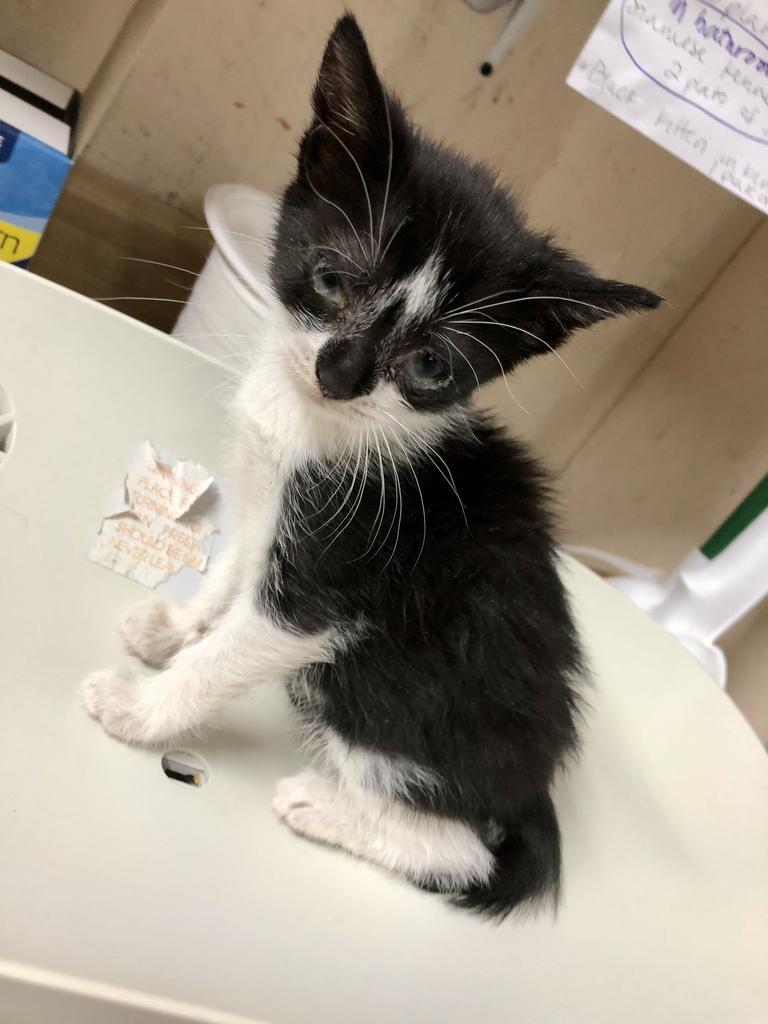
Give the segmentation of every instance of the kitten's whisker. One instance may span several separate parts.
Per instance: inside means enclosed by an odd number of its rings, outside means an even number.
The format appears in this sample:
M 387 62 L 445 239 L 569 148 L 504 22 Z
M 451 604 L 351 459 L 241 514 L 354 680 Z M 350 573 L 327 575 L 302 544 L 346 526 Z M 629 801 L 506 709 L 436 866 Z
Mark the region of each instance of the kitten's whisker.
M 468 530 L 469 526 L 466 516 L 464 503 L 456 487 L 450 468 L 443 457 L 426 441 L 386 410 L 382 410 L 386 416 L 393 420 L 400 428 L 406 432 L 425 453 L 428 458 L 450 486 L 458 501 Z M 445 469 L 444 472 L 434 459 L 438 459 Z M 430 451 L 435 458 L 430 457 Z
M 476 304 L 472 304 L 472 308 L 465 308 L 458 311 L 454 310 L 453 312 L 461 312 L 462 315 L 481 311 L 482 310 L 505 305 L 534 301 L 560 301 L 575 305 L 579 305 L 584 306 L 605 314 L 609 317 L 613 315 L 612 311 L 604 307 L 581 300 L 574 299 L 566 296 L 538 295 L 529 295 L 513 299 L 504 300 L 497 303 L 493 303 L 482 306 Z M 452 312 L 448 311 L 439 319 L 443 319 Z
M 268 237 L 267 238 L 255 236 L 251 234 L 236 231 L 231 229 L 227 229 L 219 226 L 216 230 L 217 234 L 219 233 L 246 240 L 249 244 L 260 245 L 265 248 L 272 246 L 272 239 Z M 213 234 L 207 225 L 182 225 L 181 228 L 185 230 L 191 230 L 204 231 Z
M 330 479 L 340 468 L 343 460 L 344 462 L 344 467 L 340 474 L 338 483 L 333 491 L 324 504 L 314 512 L 310 513 L 310 519 L 322 513 L 334 499 L 343 485 L 352 460 L 354 456 L 354 451 L 351 446 L 351 439 L 349 439 L 339 459 L 329 474 L 310 488 L 315 489 L 320 486 L 328 479 Z M 346 452 L 346 460 L 344 457 Z
M 361 274 L 365 273 L 364 267 L 357 261 L 347 253 L 339 249 L 332 246 L 318 244 L 304 247 L 301 247 L 308 250 L 314 249 L 327 250 L 335 253 L 354 264 L 361 272 Z
M 481 388 L 481 383 L 473 363 L 472 363 L 467 355 L 450 339 L 440 332 L 434 332 L 436 337 L 445 344 L 451 346 L 468 364 L 475 378 L 477 387 Z
M 381 258 L 381 247 L 387 208 L 393 165 L 393 135 L 390 110 L 387 96 L 383 84 L 381 86 L 385 109 L 388 133 L 389 149 L 388 169 L 385 189 L 380 218 L 378 242 L 377 246 L 376 257 L 377 263 Z
M 167 298 L 154 296 L 112 296 L 108 297 L 94 297 L 94 301 L 102 302 L 123 301 L 148 301 L 167 302 L 179 304 L 199 306 L 201 308 L 211 308 L 205 304 L 201 305 L 197 303 L 189 303 L 184 299 Z
M 500 359 L 495 351 L 488 345 L 471 333 L 446 325 L 445 329 L 454 333 L 463 335 L 473 340 L 478 344 L 489 351 L 493 355 L 500 367 L 501 371 L 501 376 L 504 382 L 509 395 L 521 411 L 528 414 L 528 410 L 522 405 L 513 393 L 511 389 L 506 375 L 506 371 Z M 467 323 L 467 321 L 453 321 L 457 323 Z
M 412 567 L 411 572 L 415 569 L 423 553 L 426 542 L 427 529 L 426 508 L 422 489 L 415 469 L 406 447 L 393 430 L 393 440 L 397 441 L 409 466 L 412 475 L 417 489 L 422 510 L 423 524 L 423 534 L 421 544 L 415 561 Z
M 235 359 L 242 359 L 246 356 L 253 355 L 253 349 L 248 350 L 214 356 L 210 356 L 204 355 L 200 358 L 190 361 L 185 365 L 188 367 L 197 367 L 214 361 L 222 363 Z
M 162 282 L 183 290 L 189 293 L 193 291 L 193 286 L 186 286 L 169 278 L 165 278 Z
M 361 477 L 360 484 L 357 496 L 342 522 L 335 530 L 328 544 L 319 557 L 321 558 L 339 538 L 352 523 L 358 511 L 363 498 L 367 480 L 367 476 L 369 456 L 368 440 L 366 436 L 365 447 L 365 460 Z M 357 466 L 356 466 L 353 484 L 356 479 L 357 473 Z M 362 436 L 359 443 L 362 445 Z
M 336 489 L 337 491 L 342 484 L 351 460 L 352 454 L 352 438 L 348 437 L 341 451 L 337 460 L 326 475 L 317 483 L 310 486 L 310 490 L 318 487 L 328 479 L 330 479 L 339 471 L 339 482 Z M 332 500 L 336 492 L 330 496 Z M 343 463 L 345 469 L 341 469 Z
M 127 256 L 117 256 L 116 259 L 122 261 L 128 261 L 141 263 L 178 271 L 192 276 L 199 277 L 201 273 L 175 265 L 150 259 Z
M 237 339 L 248 338 L 255 341 L 258 340 L 257 335 L 253 334 L 231 334 L 226 332 L 224 333 L 192 333 L 174 334 L 170 336 L 177 340 L 198 339 L 215 339 L 226 338 Z
M 247 244 L 260 246 L 271 251 L 274 246 L 274 239 L 271 234 L 267 237 L 259 237 L 225 228 L 217 227 L 217 233 L 221 233 L 245 240 Z M 328 249 L 334 252 L 353 263 L 364 273 L 364 267 L 356 261 L 347 253 L 333 247 L 319 244 L 311 245 L 290 245 L 284 244 L 284 248 L 296 251 L 312 249 Z M 183 225 L 182 228 L 186 230 L 194 230 L 211 232 L 207 226 L 192 225 Z M 173 268 L 182 270 L 184 268 Z
M 520 289 L 504 289 L 499 291 L 482 297 L 473 301 L 451 309 L 444 311 L 443 316 L 448 316 L 453 313 L 458 313 L 466 310 L 471 306 L 476 306 L 481 303 L 485 303 L 489 300 L 505 294 L 519 294 Z
M 370 556 L 371 560 L 374 559 L 385 546 L 392 532 L 398 510 L 397 490 L 395 490 L 395 505 L 389 525 L 386 533 L 376 549 Z M 379 435 L 386 444 L 382 425 L 373 424 L 374 430 L 376 436 L 382 477 L 382 488 L 386 487 L 386 474 L 384 468 L 384 461 L 382 455 L 381 447 L 378 441 Z M 382 514 L 382 519 L 376 537 L 378 539 L 379 534 L 384 525 L 384 517 Z M 396 477 L 396 468 L 393 463 L 393 469 Z
M 478 444 L 482 444 L 482 442 L 475 432 L 473 425 L 468 415 L 465 413 L 460 415 L 468 435 Z
M 337 489 L 343 486 L 344 481 L 351 469 L 355 453 L 352 435 L 347 440 L 342 451 L 341 456 L 337 464 L 339 475 L 339 481 Z
M 455 382 L 455 378 L 453 360 L 453 353 L 446 343 L 446 340 L 438 333 L 433 333 L 431 336 L 436 338 L 442 342 L 445 348 L 449 363 L 449 379 L 451 382 Z
M 487 317 L 489 321 L 498 326 L 518 331 L 536 340 L 546 347 L 559 361 L 581 389 L 585 390 L 584 386 L 575 373 L 570 367 L 560 353 L 552 346 L 542 338 L 527 330 L 518 326 L 499 321 L 488 314 L 480 314 Z M 469 325 L 476 324 L 482 325 L 485 321 L 467 320 L 455 320 L 454 323 Z
M 320 126 L 326 129 L 344 150 L 352 161 L 356 169 L 362 185 L 368 209 L 369 217 L 371 245 L 370 257 L 372 264 L 375 259 L 373 250 L 374 240 L 373 234 L 374 228 L 373 212 L 370 194 L 361 168 L 359 162 L 346 144 L 330 126 L 321 121 Z
M 316 537 L 325 527 L 326 523 L 321 523 L 314 529 L 309 529 L 310 521 L 322 512 L 332 502 L 336 495 L 343 485 L 353 457 L 354 453 L 351 449 L 344 466 L 340 473 L 339 480 L 335 488 L 332 493 L 322 506 L 318 509 L 314 503 L 313 498 L 313 512 L 307 513 L 306 518 L 306 523 L 302 524 L 306 537 Z M 330 473 L 320 481 L 308 486 L 307 491 L 314 490 L 339 469 L 341 458 Z
M 210 361 L 222 363 L 238 359 L 243 360 L 243 369 L 249 365 L 248 360 L 251 357 L 257 352 L 259 346 L 251 346 L 249 348 L 228 353 L 216 353 L 215 355 L 203 353 L 202 357 L 190 363 L 189 365 L 198 366 Z M 226 335 L 199 335 L 200 338 L 229 338 L 232 336 Z M 168 335 L 176 340 L 182 340 L 186 343 L 186 339 L 173 335 Z M 189 346 L 193 351 L 199 351 L 192 346 Z M 191 338 L 198 337 L 192 334 Z
M 409 215 L 405 215 L 393 231 L 385 247 L 384 251 L 379 254 L 377 258 L 378 263 L 381 263 L 384 259 L 397 234 L 407 221 Z
M 315 186 L 305 167 L 304 174 L 307 182 L 312 190 L 319 199 L 338 211 L 344 218 L 355 236 L 364 259 L 367 260 L 369 256 L 364 247 L 361 238 L 350 217 L 340 206 L 321 194 Z
M 392 466 L 395 489 L 396 507 L 395 511 L 398 516 L 397 530 L 392 550 L 388 559 L 381 571 L 383 572 L 391 562 L 395 555 L 400 536 L 401 530 L 404 507 L 402 490 L 395 460 L 390 446 L 386 436 L 386 432 L 382 427 L 382 438 L 387 448 Z
M 224 381 L 219 383 L 215 386 L 204 393 L 197 401 L 192 409 L 197 409 L 199 405 L 221 390 L 228 387 L 234 388 L 239 386 L 241 379 L 240 375 L 232 375 Z
M 124 295 L 122 296 L 109 296 L 105 297 L 93 296 L 89 296 L 93 301 L 106 303 L 111 302 L 136 301 L 147 302 L 165 302 L 173 304 L 179 304 L 190 307 L 204 310 L 218 312 L 216 309 L 209 304 L 190 301 L 189 299 L 182 299 L 153 296 L 146 296 Z
M 365 558 L 372 549 L 378 538 L 379 532 L 384 520 L 384 514 L 386 503 L 386 483 L 380 445 L 378 439 L 378 432 L 376 424 L 372 423 L 373 435 L 377 450 L 379 465 L 381 488 L 378 509 L 367 538 L 368 542 L 368 546 L 363 554 L 360 558 Z
M 339 276 L 347 276 L 352 278 L 359 279 L 364 275 L 348 271 L 338 270 L 334 268 L 332 273 Z
M 330 523 L 345 509 L 347 502 L 352 496 L 357 485 L 358 473 L 363 457 L 363 444 L 362 437 L 358 439 L 357 456 L 354 469 L 351 475 L 351 483 L 339 507 L 334 514 L 330 516 L 322 526 L 324 532 Z M 331 547 L 335 539 L 338 535 L 339 526 L 343 526 L 351 510 L 347 509 L 340 523 L 335 527 L 329 542 L 320 557 Z M 354 498 L 351 506 L 354 507 Z M 346 476 L 346 471 L 342 479 Z
M 341 503 L 334 513 L 333 512 L 321 527 L 325 530 L 343 511 L 354 490 L 357 478 L 357 474 L 362 458 L 362 439 L 358 439 L 357 458 L 354 470 L 352 474 L 352 481 Z M 327 546 L 322 553 L 323 554 L 328 550 Z
M 343 483 L 344 477 L 344 473 L 342 472 L 335 488 L 327 499 L 323 506 L 318 508 L 316 502 L 315 497 L 311 492 L 315 491 L 327 481 L 332 479 L 340 468 L 348 449 L 349 443 L 348 441 L 337 461 L 329 467 L 327 472 L 318 479 L 313 481 L 312 473 L 307 468 L 305 490 L 312 500 L 313 512 L 307 512 L 306 519 L 308 520 L 320 514 L 323 510 L 333 499 Z

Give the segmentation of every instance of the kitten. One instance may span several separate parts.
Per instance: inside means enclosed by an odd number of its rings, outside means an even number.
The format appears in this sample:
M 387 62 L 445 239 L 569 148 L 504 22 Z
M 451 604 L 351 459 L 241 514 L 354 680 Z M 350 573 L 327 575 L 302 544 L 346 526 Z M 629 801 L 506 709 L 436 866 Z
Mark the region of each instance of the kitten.
M 122 628 L 129 650 L 162 671 L 153 678 L 121 670 L 94 673 L 84 683 L 84 704 L 110 734 L 128 742 L 154 743 L 204 725 L 226 701 L 264 680 L 283 679 L 318 754 L 318 767 L 277 784 L 275 812 L 296 833 L 346 849 L 466 906 L 501 917 L 517 906 L 557 895 L 561 844 L 550 790 L 557 771 L 577 748 L 578 681 L 585 667 L 558 569 L 545 477 L 530 456 L 469 404 L 475 389 L 533 357 L 557 349 L 574 330 L 620 313 L 656 307 L 660 299 L 646 289 L 604 280 L 526 225 L 512 200 L 486 170 L 421 135 L 379 80 L 357 22 L 349 14 L 338 21 L 327 45 L 313 97 L 314 119 L 300 143 L 297 174 L 284 194 L 270 271 L 280 311 L 255 348 L 236 400 L 239 475 L 239 536 L 188 607 L 155 599 L 131 611 Z

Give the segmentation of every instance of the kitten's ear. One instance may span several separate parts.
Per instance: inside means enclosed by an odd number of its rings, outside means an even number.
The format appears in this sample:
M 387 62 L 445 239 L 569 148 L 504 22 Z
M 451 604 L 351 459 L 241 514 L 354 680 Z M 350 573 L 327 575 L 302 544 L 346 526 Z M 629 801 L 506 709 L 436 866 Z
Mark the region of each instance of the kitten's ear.
M 346 143 L 367 133 L 384 115 L 383 88 L 372 62 L 364 36 L 354 16 L 348 13 L 338 20 L 327 43 L 312 99 L 313 110 L 318 121 L 344 138 Z
M 588 267 L 563 250 L 552 247 L 547 265 L 536 275 L 535 284 L 530 291 L 531 296 L 541 295 L 540 303 L 531 301 L 529 307 L 535 307 L 537 325 L 544 328 L 544 335 L 548 345 L 555 347 L 565 341 L 574 330 L 590 326 L 602 320 L 642 310 L 657 308 L 662 300 L 660 296 L 642 287 L 597 277 Z
M 370 186 L 371 178 L 385 178 L 391 171 L 394 152 L 401 155 L 406 151 L 407 123 L 398 101 L 386 93 L 372 62 L 364 37 L 354 17 L 348 13 L 337 22 L 328 42 L 312 98 L 314 120 L 301 141 L 299 153 L 299 171 L 323 192 L 345 190 L 349 177 L 358 178 L 364 172 Z M 350 188 L 359 189 L 359 182 Z

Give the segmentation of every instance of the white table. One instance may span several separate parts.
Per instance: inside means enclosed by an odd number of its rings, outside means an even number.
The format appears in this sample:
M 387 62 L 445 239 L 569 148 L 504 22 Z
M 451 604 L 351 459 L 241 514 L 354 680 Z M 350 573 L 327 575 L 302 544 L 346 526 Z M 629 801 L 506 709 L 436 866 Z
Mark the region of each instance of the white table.
M 547 916 L 493 926 L 352 858 L 298 839 L 271 817 L 273 783 L 302 762 L 282 693 L 263 690 L 227 710 L 222 726 L 197 747 L 212 768 L 209 784 L 198 790 L 165 778 L 158 753 L 126 747 L 108 738 L 80 709 L 77 686 L 86 673 L 118 658 L 115 620 L 145 589 L 86 560 L 105 502 L 142 438 L 214 468 L 221 464 L 225 370 L 140 324 L 22 271 L 0 264 L 0 384 L 12 396 L 17 418 L 15 445 L 0 467 L 0 959 L 1 1024 L 126 1024 L 170 1021 L 477 1022 L 481 1024 L 757 1024 L 768 1020 L 768 758 L 737 710 L 678 644 L 589 571 L 571 563 L 567 572 L 596 677 L 582 760 L 559 785 L 557 799 L 564 837 L 564 902 L 556 922 Z

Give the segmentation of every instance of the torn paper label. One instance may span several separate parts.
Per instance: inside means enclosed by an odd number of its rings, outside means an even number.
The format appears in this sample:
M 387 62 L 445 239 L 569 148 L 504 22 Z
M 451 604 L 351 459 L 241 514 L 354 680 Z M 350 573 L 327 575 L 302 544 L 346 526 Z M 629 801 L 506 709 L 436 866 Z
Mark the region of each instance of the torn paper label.
M 190 461 L 180 461 L 170 464 L 162 462 L 149 441 L 141 445 L 124 481 L 125 499 L 123 505 L 105 518 L 89 554 L 90 560 L 153 588 L 188 565 L 201 573 L 206 570 L 211 551 L 211 538 L 217 529 L 205 515 L 195 513 L 194 506 L 211 488 L 214 479 L 203 466 Z
M 185 524 L 172 523 L 159 517 L 147 524 L 129 512 L 105 518 L 96 541 L 88 554 L 91 560 L 153 588 L 186 565 L 205 572 L 211 548 L 206 543 L 214 528 L 204 520 L 192 520 Z

